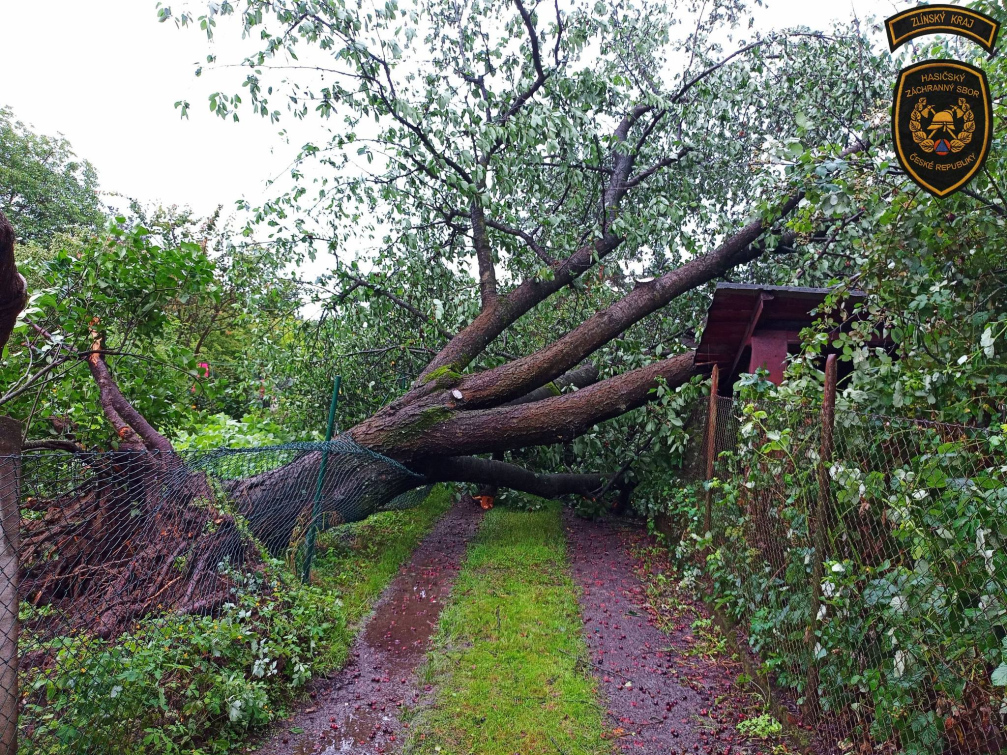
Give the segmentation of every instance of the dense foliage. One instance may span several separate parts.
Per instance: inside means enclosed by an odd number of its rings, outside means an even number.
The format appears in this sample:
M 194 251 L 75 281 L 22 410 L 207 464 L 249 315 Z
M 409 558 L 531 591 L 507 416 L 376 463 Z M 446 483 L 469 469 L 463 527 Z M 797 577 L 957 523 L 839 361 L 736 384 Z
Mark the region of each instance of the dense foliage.
M 845 740 L 917 753 L 982 750 L 997 736 L 994 721 L 1003 709 L 1007 672 L 1007 617 L 1004 537 L 1004 428 L 978 430 L 958 425 L 914 422 L 876 415 L 845 399 L 839 402 L 831 458 L 822 466 L 818 394 L 776 388 L 758 378 L 744 388 L 732 411 L 741 421 L 718 465 L 719 477 L 712 483 L 683 484 L 664 510 L 686 533 L 676 548 L 690 581 L 703 575 L 697 585 L 743 628 L 774 682 L 807 706 L 828 713 L 821 734 L 831 742 Z M 706 531 L 704 497 L 712 487 L 713 529 Z
M 216 217 L 202 222 L 183 212 L 161 209 L 147 215 L 138 207 L 136 215 L 112 218 L 98 233 L 57 236 L 49 247 L 28 247 L 19 258 L 19 266 L 28 281 L 31 294 L 0 368 L 5 389 L 0 401 L 8 413 L 25 421 L 28 438 L 70 438 L 86 447 L 107 448 L 116 441 L 98 404 L 98 390 L 82 358 L 98 350 L 112 366 L 117 383 L 154 426 L 180 438 L 199 433 L 203 423 L 228 425 L 228 420 L 213 417 L 221 412 L 236 421 L 273 424 L 267 434 L 275 440 L 309 439 L 325 418 L 314 417 L 314 427 L 284 429 L 273 419 L 259 418 L 266 404 L 267 367 L 277 356 L 271 342 L 298 329 L 296 288 L 279 277 L 268 256 L 231 245 L 216 228 Z
M 720 542 L 702 529 L 704 488 L 679 479 L 700 384 L 658 385 L 653 402 L 561 443 L 509 450 L 505 458 L 540 471 L 618 470 L 636 486 L 635 503 L 646 514 L 672 513 L 684 523 L 684 550 L 710 547 L 704 566 L 719 599 L 747 628 L 778 682 L 806 698 L 812 666 L 824 708 L 849 711 L 856 737 L 935 754 L 950 735 L 977 744 L 977 721 L 1000 711 L 1005 683 L 1003 581 L 1002 423 L 1007 419 L 1005 269 L 1004 133 L 998 130 L 986 169 L 963 193 L 938 202 L 914 187 L 897 168 L 888 143 L 889 83 L 898 65 L 918 58 L 958 56 L 985 69 L 995 92 L 1007 88 L 1007 62 L 987 59 L 963 42 L 929 38 L 893 58 L 866 25 L 754 35 L 743 2 L 526 5 L 520 2 L 391 1 L 376 9 L 329 0 L 246 0 L 211 4 L 204 16 L 162 6 L 159 18 L 199 26 L 211 37 L 234 24 L 260 47 L 243 62 L 244 85 L 212 95 L 210 107 L 223 117 L 305 118 L 318 126 L 289 175 L 239 232 L 218 216 L 202 220 L 175 209 L 133 207 L 127 218 L 100 217 L 93 169 L 75 161 L 65 141 L 36 136 L 3 111 L 4 179 L 17 190 L 4 209 L 27 242 L 19 259 L 33 296 L 0 366 L 4 411 L 26 421 L 29 440 L 63 439 L 90 448 L 117 444 L 81 357 L 100 350 L 135 407 L 182 448 L 263 445 L 319 433 L 335 373 L 345 378 L 338 424 L 354 425 L 405 392 L 451 337 L 477 319 L 487 299 L 555 280 L 556 262 L 587 244 L 613 242 L 604 259 L 515 322 L 463 368 L 470 375 L 538 351 L 594 314 L 718 245 L 741 225 L 760 220 L 772 225 L 756 260 L 721 275 L 735 281 L 835 286 L 837 300 L 854 288 L 868 294 L 854 325 L 838 337 L 827 319 L 806 333 L 804 353 L 792 358 L 787 389 L 777 395 L 759 376 L 744 379 L 750 408 L 730 478 L 717 490 Z M 709 291 L 704 284 L 639 320 L 589 353 L 604 379 L 686 352 L 696 341 Z M 809 513 L 820 483 L 806 434 L 821 387 L 821 354 L 836 349 L 852 368 L 839 397 L 848 454 L 830 473 L 834 521 L 827 547 L 815 542 Z M 961 424 L 945 433 L 868 421 L 873 411 Z M 178 655 L 146 644 L 136 658 L 177 665 Z M 781 198 L 803 191 L 794 213 L 777 224 Z M 614 190 L 607 183 L 630 154 L 636 167 Z M 234 684 L 260 700 L 256 681 L 245 673 Z M 317 278 L 296 265 L 320 258 L 327 264 Z M 984 0 L 975 5 L 1007 22 L 1007 12 Z M 587 514 L 608 508 L 604 499 L 579 502 Z M 56 217 L 41 193 L 65 198 Z M 59 684 L 50 700 L 78 705 Z M 634 113 L 635 140 L 617 130 Z M 250 649 L 239 645 L 233 660 L 248 667 Z M 194 620 L 178 630 L 200 636 L 206 627 Z M 878 334 L 892 339 L 887 349 L 866 346 Z M 839 150 L 862 142 L 870 147 L 841 158 Z
M 78 159 L 68 141 L 60 135 L 54 137 L 37 134 L 27 125 L 17 120 L 9 108 L 0 108 L 0 187 L 0 209 L 14 223 L 20 242 L 46 246 L 60 233 L 95 229 L 104 223 L 104 209 L 97 194 L 98 184 L 96 169 L 87 161 Z

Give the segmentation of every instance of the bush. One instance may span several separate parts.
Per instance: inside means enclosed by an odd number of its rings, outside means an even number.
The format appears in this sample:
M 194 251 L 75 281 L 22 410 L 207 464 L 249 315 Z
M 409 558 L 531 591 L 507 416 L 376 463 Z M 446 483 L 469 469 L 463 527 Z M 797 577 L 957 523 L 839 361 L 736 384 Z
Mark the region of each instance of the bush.
M 837 412 L 834 451 L 825 469 L 820 465 L 819 407 L 782 393 L 743 397 L 734 410 L 743 419 L 734 451 L 721 457 L 722 480 L 715 483 L 712 539 L 698 536 L 703 488 L 668 481 L 667 513 L 684 521 L 685 534 L 676 552 L 703 568 L 711 600 L 739 622 L 777 685 L 792 691 L 797 700 L 813 699 L 846 736 L 869 746 L 891 746 L 915 755 L 937 755 L 953 743 L 968 753 L 985 749 L 997 735 L 991 720 L 1001 720 L 1007 710 L 1007 489 L 1006 428 L 983 429 L 879 417 L 842 403 Z M 822 472 L 829 496 L 822 504 Z
M 212 450 L 220 448 L 253 448 L 279 445 L 295 440 L 309 441 L 322 439 L 317 434 L 305 436 L 303 432 L 294 438 L 286 427 L 276 422 L 266 413 L 246 413 L 239 422 L 227 414 L 219 413 L 204 417 L 199 424 L 179 432 L 173 442 L 176 450 Z
M 228 751 L 254 726 L 265 724 L 277 716 L 293 691 L 304 685 L 312 675 L 333 665 L 337 641 L 348 636 L 340 600 L 327 591 L 283 578 L 279 572 L 228 575 L 237 582 L 233 603 L 227 604 L 219 616 L 162 616 L 144 621 L 136 630 L 110 643 L 85 634 L 58 638 L 49 645 L 57 651 L 53 667 L 30 669 L 20 680 L 27 699 L 21 725 L 32 728 L 31 737 L 22 740 L 21 752 L 60 755 L 67 753 L 220 753 Z

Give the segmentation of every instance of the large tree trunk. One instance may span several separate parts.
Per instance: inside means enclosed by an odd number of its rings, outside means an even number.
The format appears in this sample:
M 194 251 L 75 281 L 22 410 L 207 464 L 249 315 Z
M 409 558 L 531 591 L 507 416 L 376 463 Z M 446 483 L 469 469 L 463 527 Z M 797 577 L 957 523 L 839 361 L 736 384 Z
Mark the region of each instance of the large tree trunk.
M 17 271 L 14 253 L 16 236 L 14 229 L 4 214 L 0 211 L 0 350 L 4 347 L 9 339 L 20 313 L 27 303 L 27 286 L 24 278 Z
M 697 374 L 693 352 L 688 352 L 583 388 L 574 392 L 530 402 L 490 408 L 469 408 L 463 390 L 464 380 L 458 381 L 459 388 L 440 390 L 393 413 L 381 412 L 350 430 L 349 434 L 358 444 L 406 463 L 428 458 L 477 454 L 555 443 L 575 438 L 600 422 L 623 414 L 646 403 L 662 378 L 672 387 L 680 385 Z
M 547 498 L 555 498 L 570 494 L 590 496 L 599 494 L 613 479 L 613 475 L 595 474 L 543 474 L 530 471 L 516 465 L 497 460 L 468 457 L 432 458 L 418 463 L 415 468 L 424 474 L 430 482 L 467 482 L 508 488 Z

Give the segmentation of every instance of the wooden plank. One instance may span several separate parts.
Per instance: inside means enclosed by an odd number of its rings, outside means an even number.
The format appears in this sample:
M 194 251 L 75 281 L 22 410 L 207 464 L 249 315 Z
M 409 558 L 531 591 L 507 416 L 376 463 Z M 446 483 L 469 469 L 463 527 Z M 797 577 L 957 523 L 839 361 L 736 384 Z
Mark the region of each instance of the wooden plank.
M 713 478 L 716 449 L 717 414 L 718 406 L 719 376 L 719 365 L 715 365 L 712 374 L 708 408 L 706 448 L 706 480 L 711 482 Z M 705 496 L 705 531 L 709 533 L 712 529 L 712 490 L 708 486 Z

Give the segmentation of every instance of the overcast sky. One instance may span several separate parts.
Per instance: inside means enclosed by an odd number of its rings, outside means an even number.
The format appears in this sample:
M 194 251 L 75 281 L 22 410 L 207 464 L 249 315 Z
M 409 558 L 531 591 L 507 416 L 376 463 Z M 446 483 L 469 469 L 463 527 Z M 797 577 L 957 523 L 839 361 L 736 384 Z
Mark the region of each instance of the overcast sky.
M 198 30 L 177 30 L 173 23 L 158 24 L 154 2 L 143 0 L 0 0 L 0 29 L 5 30 L 0 50 L 0 104 L 11 106 L 18 118 L 45 134 L 63 133 L 79 155 L 95 164 L 103 188 L 146 201 L 187 205 L 204 214 L 223 202 L 227 211 L 240 196 L 254 202 L 265 198 L 265 180 L 282 175 L 307 135 L 304 124 L 282 123 L 292 131 L 289 145 L 278 135 L 279 127 L 249 115 L 239 123 L 225 122 L 209 113 L 205 96 L 237 72 L 225 71 L 194 78 L 194 65 L 208 53 L 205 39 Z M 834 19 L 846 20 L 856 14 L 885 16 L 908 3 L 889 0 L 770 0 L 762 16 L 764 29 L 800 25 L 826 29 Z M 240 58 L 238 33 L 218 33 L 217 52 L 220 60 Z M 173 103 L 184 98 L 193 104 L 189 120 L 181 120 Z

